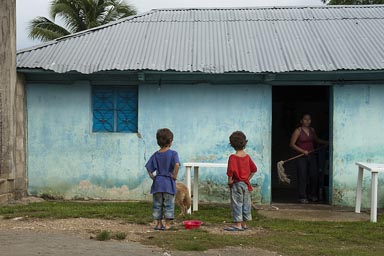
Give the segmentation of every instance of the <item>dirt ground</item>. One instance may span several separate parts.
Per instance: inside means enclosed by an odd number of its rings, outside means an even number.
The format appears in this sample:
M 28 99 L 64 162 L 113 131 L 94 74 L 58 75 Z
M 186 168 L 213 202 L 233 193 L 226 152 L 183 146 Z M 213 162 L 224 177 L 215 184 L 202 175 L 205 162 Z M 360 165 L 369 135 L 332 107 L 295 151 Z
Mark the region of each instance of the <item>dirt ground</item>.
M 151 237 L 154 232 L 176 232 L 183 227 L 177 223 L 175 225 L 176 229 L 172 231 L 153 231 L 153 225 L 141 225 L 125 223 L 114 220 L 90 219 L 83 218 L 51 220 L 34 220 L 18 218 L 12 219 L 0 219 L 0 241 L 1 247 L 0 251 L 5 252 L 7 256 L 44 255 L 55 255 L 59 256 L 76 255 L 142 255 L 178 255 L 182 256 L 191 255 L 214 255 L 231 256 L 235 253 L 241 253 L 241 255 L 256 255 L 275 256 L 279 254 L 256 248 L 230 247 L 202 252 L 189 252 L 171 251 L 161 248 L 144 245 L 139 242 Z M 95 240 L 96 234 L 103 230 L 108 230 L 112 232 L 125 232 L 128 236 L 122 241 L 111 240 L 107 241 L 99 241 Z M 261 229 L 254 228 L 240 233 L 247 235 L 264 231 Z M 219 226 L 214 228 L 210 227 L 209 232 L 218 233 L 223 233 L 223 227 Z M 239 232 L 235 235 L 241 235 Z
M 4 219 L 0 217 L 0 252 L 7 252 L 3 255 L 16 256 L 54 255 L 61 256 L 90 255 L 94 256 L 103 255 L 152 255 L 175 256 L 200 255 L 231 256 L 240 253 L 245 256 L 251 255 L 272 256 L 278 255 L 277 253 L 256 248 L 232 247 L 210 250 L 203 252 L 192 252 L 170 251 L 166 249 L 144 245 L 140 243 L 146 239 L 150 239 L 154 232 L 176 232 L 183 227 L 181 223 L 175 223 L 176 229 L 171 231 L 155 231 L 152 224 L 144 225 L 132 224 L 116 220 L 93 219 L 81 218 L 72 219 L 42 220 L 18 218 L 10 219 Z M 259 213 L 270 218 L 282 218 L 306 220 L 343 221 L 369 221 L 369 214 L 365 212 L 360 214 L 354 213 L 352 209 L 342 208 L 337 208 L 327 205 L 274 204 L 274 205 L 256 207 Z M 104 241 L 95 240 L 96 234 L 103 230 L 107 230 L 111 232 L 123 232 L 128 235 L 123 241 L 112 240 Z M 233 236 L 258 234 L 265 231 L 261 228 L 253 228 L 243 232 L 232 232 Z M 224 224 L 219 224 L 215 227 L 200 227 L 212 233 L 223 233 Z

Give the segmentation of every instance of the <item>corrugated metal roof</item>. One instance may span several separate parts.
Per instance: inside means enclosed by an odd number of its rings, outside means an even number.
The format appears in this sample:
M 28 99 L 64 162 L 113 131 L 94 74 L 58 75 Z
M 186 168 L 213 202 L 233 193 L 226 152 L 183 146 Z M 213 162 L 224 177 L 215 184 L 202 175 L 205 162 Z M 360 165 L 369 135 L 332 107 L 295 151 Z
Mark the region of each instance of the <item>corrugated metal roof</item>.
M 18 51 L 17 56 L 17 68 L 39 68 L 62 73 L 72 71 L 87 73 L 110 70 L 144 70 L 222 73 L 231 72 L 274 73 L 296 71 L 374 70 L 384 70 L 384 5 L 376 5 L 362 6 L 353 6 L 236 8 L 215 8 L 161 9 L 155 10 L 55 40 L 42 45 Z

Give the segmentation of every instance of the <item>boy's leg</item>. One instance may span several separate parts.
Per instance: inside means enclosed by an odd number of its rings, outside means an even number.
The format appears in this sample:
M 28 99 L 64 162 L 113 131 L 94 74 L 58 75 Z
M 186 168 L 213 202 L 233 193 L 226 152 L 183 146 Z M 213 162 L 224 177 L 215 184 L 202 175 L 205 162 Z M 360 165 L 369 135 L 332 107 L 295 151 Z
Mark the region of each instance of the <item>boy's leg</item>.
M 233 184 L 231 189 L 230 190 L 231 207 L 232 211 L 234 226 L 240 229 L 242 228 L 243 215 L 242 211 L 243 209 L 243 194 L 242 183 L 245 185 L 246 184 L 242 182 L 238 182 Z
M 248 221 L 252 220 L 251 207 L 251 194 L 247 187 L 243 187 L 244 191 L 244 195 L 243 212 L 243 219 L 242 226 L 243 228 L 247 228 L 247 226 L 245 222 Z
M 163 193 L 164 201 L 164 218 L 166 219 L 165 228 L 168 229 L 171 227 L 171 220 L 175 219 L 174 218 L 174 213 L 175 197 L 174 195 L 166 193 Z
M 162 221 L 163 215 L 163 193 L 154 193 L 153 196 L 153 212 L 152 210 L 153 219 L 156 220 L 156 226 L 157 228 L 161 228 L 162 226 L 161 219 Z

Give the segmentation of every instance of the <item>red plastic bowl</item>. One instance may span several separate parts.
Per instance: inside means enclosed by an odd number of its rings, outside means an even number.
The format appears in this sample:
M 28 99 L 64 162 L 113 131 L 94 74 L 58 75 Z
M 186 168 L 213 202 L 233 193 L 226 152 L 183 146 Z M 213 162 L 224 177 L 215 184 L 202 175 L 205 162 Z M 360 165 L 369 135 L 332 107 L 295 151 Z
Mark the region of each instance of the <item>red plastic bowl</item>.
M 200 227 L 203 223 L 202 221 L 198 220 L 185 220 L 187 221 L 183 221 L 183 223 L 186 229 L 196 229 Z

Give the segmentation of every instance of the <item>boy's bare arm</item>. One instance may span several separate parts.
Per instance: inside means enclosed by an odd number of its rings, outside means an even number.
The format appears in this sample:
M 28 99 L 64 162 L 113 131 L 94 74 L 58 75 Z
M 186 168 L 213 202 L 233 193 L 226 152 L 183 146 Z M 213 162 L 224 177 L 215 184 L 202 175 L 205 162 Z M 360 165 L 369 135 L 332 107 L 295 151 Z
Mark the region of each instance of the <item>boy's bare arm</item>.
M 171 177 L 175 180 L 177 180 L 177 177 L 179 169 L 180 164 L 178 163 L 176 163 L 174 168 L 173 177 Z
M 250 181 L 256 172 L 251 172 L 248 179 Z
M 233 178 L 232 177 L 228 177 L 228 185 L 232 185 L 233 183 Z
M 154 177 L 154 176 L 152 172 L 148 169 L 147 170 L 148 174 L 153 181 Z

